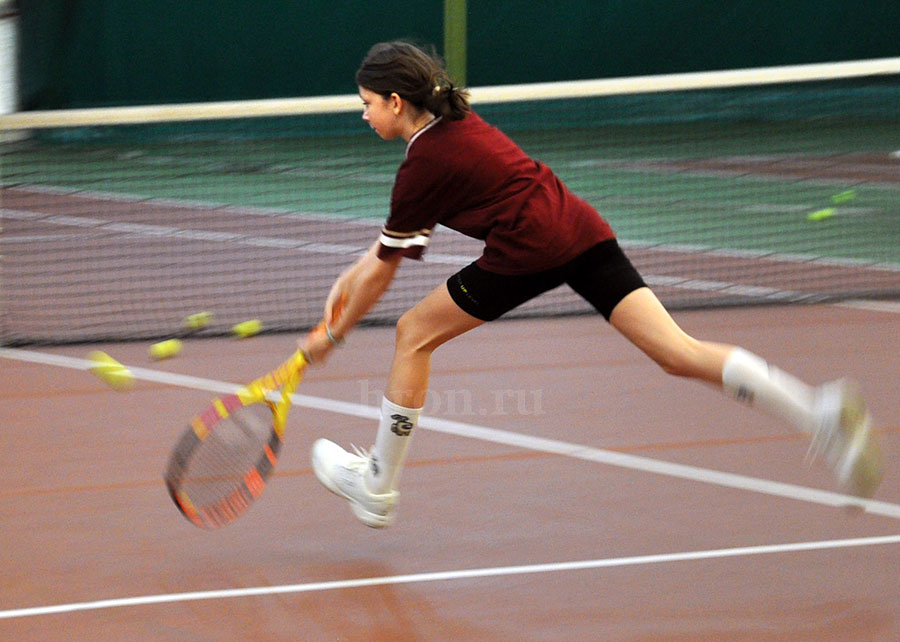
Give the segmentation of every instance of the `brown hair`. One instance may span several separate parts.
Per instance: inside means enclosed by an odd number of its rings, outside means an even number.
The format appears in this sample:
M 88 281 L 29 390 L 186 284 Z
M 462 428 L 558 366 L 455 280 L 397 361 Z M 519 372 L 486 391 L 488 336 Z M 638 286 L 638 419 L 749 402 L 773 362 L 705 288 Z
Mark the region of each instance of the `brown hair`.
M 386 97 L 395 93 L 418 108 L 427 110 L 437 116 L 443 116 L 450 120 L 462 120 L 469 112 L 468 91 L 453 85 L 440 57 L 433 51 L 429 53 L 410 43 L 401 41 L 377 43 L 368 52 L 356 74 L 357 85 Z

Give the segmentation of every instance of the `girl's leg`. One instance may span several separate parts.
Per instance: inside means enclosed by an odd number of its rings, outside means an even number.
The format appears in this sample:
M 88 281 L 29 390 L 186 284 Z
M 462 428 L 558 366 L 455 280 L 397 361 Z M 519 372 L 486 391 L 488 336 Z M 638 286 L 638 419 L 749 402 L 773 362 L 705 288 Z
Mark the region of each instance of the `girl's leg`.
M 694 378 L 719 386 L 736 399 L 756 406 L 785 419 L 803 432 L 812 432 L 815 428 L 815 390 L 792 376 L 769 365 L 761 358 L 735 346 L 697 340 L 685 333 L 675 322 L 650 289 L 641 288 L 628 294 L 614 309 L 610 317 L 610 323 L 627 338 L 670 374 Z
M 854 495 L 870 498 L 882 480 L 882 463 L 880 449 L 870 429 L 871 421 L 863 400 L 854 387 L 843 381 L 831 382 L 815 389 L 792 376 L 768 364 L 761 358 L 737 347 L 695 340 L 680 329 L 653 293 L 645 287 L 633 291 L 619 302 L 610 314 L 610 323 L 670 374 L 695 378 L 720 386 L 737 400 L 756 406 L 788 421 L 801 430 L 813 434 L 813 450 L 823 452 L 843 488 Z
M 445 342 L 484 323 L 460 309 L 450 296 L 447 285 L 439 286 L 398 320 L 395 351 L 374 446 L 369 453 L 349 453 L 333 442 L 322 439 L 315 441 L 312 453 L 313 468 L 318 479 L 333 492 L 348 500 L 356 517 L 370 527 L 381 528 L 392 524 L 397 496 L 396 486 L 411 437 L 424 405 L 430 371 L 431 353 Z
M 442 284 L 401 317 L 397 324 L 395 351 L 381 411 L 381 416 L 374 446 L 370 454 L 371 463 L 366 476 L 366 484 L 373 493 L 384 493 L 396 488 L 400 470 L 408 448 L 411 434 L 417 423 L 426 399 L 430 370 L 431 355 L 440 345 L 484 323 L 460 309 L 450 296 L 446 285 Z
M 431 353 L 444 343 L 485 323 L 460 309 L 450 296 L 446 284 L 442 284 L 402 316 L 397 323 L 395 349 L 386 392 L 386 396 L 393 402 L 405 406 L 420 407 L 424 405 L 429 378 Z

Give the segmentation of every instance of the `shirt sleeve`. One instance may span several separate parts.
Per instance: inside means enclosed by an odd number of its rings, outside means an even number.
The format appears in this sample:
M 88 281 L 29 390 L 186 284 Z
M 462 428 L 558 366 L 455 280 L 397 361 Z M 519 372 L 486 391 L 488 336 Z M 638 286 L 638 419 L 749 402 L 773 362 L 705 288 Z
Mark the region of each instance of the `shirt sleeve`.
M 386 225 L 382 230 L 380 238 L 380 246 L 378 250 L 378 257 L 384 259 L 398 253 L 407 258 L 421 259 L 430 239 L 431 229 L 423 229 L 406 233 L 391 231 Z
M 378 255 L 382 259 L 399 253 L 406 258 L 420 259 L 428 246 L 432 231 L 446 211 L 446 197 L 444 193 L 446 182 L 445 170 L 436 159 L 418 154 L 407 157 L 398 170 L 391 196 L 391 213 L 381 233 Z

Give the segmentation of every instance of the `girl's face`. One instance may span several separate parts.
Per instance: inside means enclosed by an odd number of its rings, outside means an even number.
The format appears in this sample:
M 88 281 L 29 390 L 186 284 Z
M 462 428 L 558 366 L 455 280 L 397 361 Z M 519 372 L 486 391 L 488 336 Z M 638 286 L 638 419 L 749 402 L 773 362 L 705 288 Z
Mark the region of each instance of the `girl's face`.
M 362 117 L 383 140 L 390 140 L 396 138 L 402 134 L 402 123 L 398 101 L 393 95 L 388 98 L 360 86 L 359 93 L 364 106 Z

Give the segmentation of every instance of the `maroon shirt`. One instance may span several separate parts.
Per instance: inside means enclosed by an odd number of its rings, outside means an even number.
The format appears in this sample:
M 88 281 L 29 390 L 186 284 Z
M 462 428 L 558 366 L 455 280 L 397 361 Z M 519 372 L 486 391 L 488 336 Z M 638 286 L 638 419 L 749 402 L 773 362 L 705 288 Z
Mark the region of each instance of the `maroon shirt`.
M 574 258 L 601 241 L 615 238 L 612 229 L 593 207 L 570 192 L 548 167 L 531 159 L 501 131 L 485 122 L 476 113 L 471 113 L 461 121 L 438 119 L 418 132 L 408 143 L 405 159 L 398 171 L 392 193 L 390 215 L 382 233 L 379 255 L 382 259 L 397 251 L 410 258 L 420 258 L 437 223 L 485 242 L 484 253 L 478 260 L 479 267 L 501 274 L 526 274 L 556 267 Z

